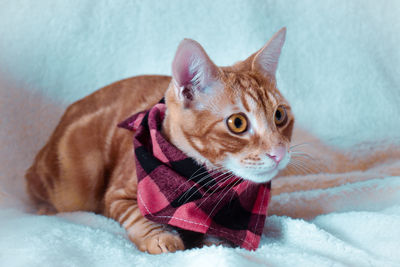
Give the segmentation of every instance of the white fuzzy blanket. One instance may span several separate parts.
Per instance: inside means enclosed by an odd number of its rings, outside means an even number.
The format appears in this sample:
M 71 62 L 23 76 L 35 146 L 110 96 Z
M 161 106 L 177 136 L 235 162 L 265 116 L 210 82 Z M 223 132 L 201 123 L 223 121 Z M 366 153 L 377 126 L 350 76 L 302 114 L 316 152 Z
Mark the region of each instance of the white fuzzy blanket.
M 400 170 L 400 161 L 389 161 L 365 172 L 347 173 L 340 176 L 329 175 L 294 177 L 274 183 L 308 184 L 323 179 L 331 179 L 337 186 L 328 188 L 282 194 L 273 198 L 260 248 L 256 252 L 220 247 L 211 247 L 155 256 L 139 252 L 116 222 L 98 215 L 82 212 L 63 214 L 51 217 L 34 215 L 24 192 L 23 174 L 53 129 L 67 104 L 108 83 L 133 75 L 156 73 L 169 74 L 171 61 L 177 45 L 183 37 L 198 39 L 218 65 L 227 65 L 244 58 L 261 47 L 274 32 L 284 25 L 289 29 L 278 72 L 278 85 L 293 107 L 298 122 L 323 139 L 330 140 L 332 145 L 349 148 L 360 142 L 380 140 L 396 143 L 400 137 L 400 2 L 364 0 L 348 1 L 213 1 L 93 1 L 87 0 L 55 1 L 0 0 L 0 266 L 400 266 L 400 177 L 390 176 L 386 170 Z

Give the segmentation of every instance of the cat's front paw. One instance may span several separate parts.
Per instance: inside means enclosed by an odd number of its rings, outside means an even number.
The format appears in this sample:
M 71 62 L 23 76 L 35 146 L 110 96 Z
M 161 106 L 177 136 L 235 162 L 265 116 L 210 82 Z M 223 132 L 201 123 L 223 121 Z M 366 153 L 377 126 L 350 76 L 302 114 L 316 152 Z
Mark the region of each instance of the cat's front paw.
M 178 250 L 184 250 L 184 245 L 182 240 L 178 235 L 167 232 L 161 232 L 153 236 L 146 238 L 139 247 L 140 250 L 143 251 L 147 252 L 151 254 L 159 254 L 163 253 L 174 252 Z

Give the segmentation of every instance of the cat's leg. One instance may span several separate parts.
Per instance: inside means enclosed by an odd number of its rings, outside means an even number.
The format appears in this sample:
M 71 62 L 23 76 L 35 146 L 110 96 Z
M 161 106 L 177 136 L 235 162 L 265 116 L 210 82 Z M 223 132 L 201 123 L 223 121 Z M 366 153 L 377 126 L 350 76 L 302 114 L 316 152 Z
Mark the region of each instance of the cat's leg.
M 136 199 L 136 188 L 130 184 L 127 188 L 117 188 L 111 187 L 106 194 L 106 215 L 118 221 L 126 230 L 131 241 L 136 245 L 139 250 L 148 252 L 152 254 L 157 254 L 169 252 L 174 252 L 177 250 L 183 250 L 184 248 L 183 242 L 177 233 L 173 233 L 167 230 L 164 226 L 146 219 L 140 212 Z
M 178 233 L 173 232 L 164 226 L 146 219 L 140 212 L 137 201 L 137 182 L 133 152 L 126 152 L 123 158 L 113 172 L 111 179 L 111 184 L 107 190 L 105 197 L 105 215 L 114 219 L 120 223 L 126 230 L 131 241 L 136 245 L 139 250 L 153 254 L 157 254 L 169 252 L 174 252 L 185 248 L 182 240 Z
M 184 248 L 183 242 L 177 233 L 173 233 L 169 231 L 162 225 L 153 222 L 147 219 L 141 214 L 135 199 L 128 197 L 127 192 L 123 189 L 118 189 L 113 192 L 111 192 L 106 196 L 111 203 L 107 208 L 107 216 L 115 219 L 125 228 L 131 241 L 136 245 L 139 250 L 148 252 L 151 254 L 157 254 L 169 252 L 174 252 L 178 250 L 183 250 Z
M 59 170 L 59 176 L 53 181 L 53 189 L 50 195 L 51 202 L 58 212 L 84 211 L 101 212 L 100 204 L 104 194 L 104 175 L 106 162 L 104 158 L 104 152 L 98 145 L 102 140 L 95 137 L 90 137 L 83 138 L 81 133 L 91 126 L 88 124 L 79 125 L 77 122 L 78 126 L 73 125 L 69 126 L 72 130 L 67 131 L 60 139 L 57 145 L 57 151 Z
M 60 166 L 60 176 L 54 185 L 54 189 L 50 197 L 52 203 L 58 212 L 87 211 L 100 212 L 99 206 L 102 196 L 100 195 L 104 192 L 102 189 L 104 177 L 103 178 L 104 164 L 99 153 L 89 151 L 82 157 L 69 158 L 67 164 L 65 161 L 61 161 Z
M 27 171 L 25 175 L 26 183 L 26 190 L 31 201 L 34 206 L 37 210 L 37 215 L 51 215 L 56 213 L 56 209 L 54 207 L 50 202 L 49 197 L 49 192 L 51 189 L 51 183 L 49 183 L 49 178 L 45 175 L 51 173 L 48 169 L 47 165 L 43 164 L 43 156 L 46 152 L 45 148 L 40 152 L 36 158 L 34 163 Z
M 26 175 L 28 192 L 38 209 L 38 214 L 53 214 L 57 212 L 86 211 L 90 211 L 97 212 L 101 211 L 100 205 L 104 195 L 104 173 L 105 165 L 104 154 L 98 146 L 99 140 L 92 137 L 83 137 L 81 133 L 91 125 L 87 123 L 79 126 L 71 124 L 68 131 L 49 142 L 39 153 L 35 159 L 34 163 L 28 171 Z
M 60 170 L 58 175 L 50 170 L 53 168 L 47 164 L 46 156 L 36 159 L 32 167 L 28 170 L 26 175 L 27 187 L 27 191 L 33 203 L 36 206 L 38 215 L 51 215 L 58 212 L 83 211 L 99 211 L 99 207 L 100 200 L 97 196 L 97 191 L 101 192 L 98 187 L 99 181 L 101 184 L 102 178 L 102 172 L 99 168 L 95 173 L 93 165 L 97 163 L 99 167 L 103 162 L 92 158 L 93 163 L 87 166 L 91 171 L 89 172 L 82 168 L 82 159 L 78 158 L 72 158 L 68 159 L 70 166 L 66 166 L 65 161 L 60 160 L 59 165 Z

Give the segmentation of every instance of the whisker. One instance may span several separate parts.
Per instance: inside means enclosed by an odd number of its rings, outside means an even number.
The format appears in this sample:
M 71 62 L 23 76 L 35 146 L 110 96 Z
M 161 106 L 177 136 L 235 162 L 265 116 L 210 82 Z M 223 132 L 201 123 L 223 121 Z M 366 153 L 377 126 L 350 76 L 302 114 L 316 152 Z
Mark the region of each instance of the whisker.
M 307 163 L 309 162 L 303 160 L 300 158 L 293 158 L 291 162 L 296 164 L 306 169 L 309 167 L 303 164 Z
M 306 174 L 310 171 L 307 168 L 300 163 L 296 161 L 291 161 L 288 165 L 288 166 L 292 166 L 295 167 L 296 170 L 301 172 L 302 174 Z
M 287 166 L 288 171 L 289 171 L 288 175 L 296 175 L 299 171 L 299 170 L 295 165 L 291 164 Z M 301 172 L 300 170 L 301 174 L 304 174 Z
M 204 194 L 205 196 L 213 187 L 217 186 L 216 187 L 213 191 L 212 193 L 211 193 L 207 196 L 206 197 L 197 207 L 198 208 L 200 208 L 205 201 L 210 197 L 219 189 L 218 184 L 217 182 L 216 184 L 210 187 Z M 223 180 L 219 182 L 222 183 L 223 183 L 234 176 L 234 174 L 231 174 L 226 177 L 222 179 Z
M 306 172 L 305 174 L 315 173 L 318 172 L 322 172 L 322 169 L 316 164 L 310 163 L 314 166 L 309 166 L 305 165 L 305 163 L 309 163 L 311 162 L 304 161 L 300 158 L 296 159 L 294 159 L 293 164 L 297 164 L 298 168 L 299 167 Z M 316 171 L 315 170 L 316 168 Z
M 312 161 L 307 161 L 303 158 L 301 157 L 296 158 L 294 159 L 304 164 L 312 165 L 307 167 L 310 168 L 314 168 L 318 170 L 316 171 L 323 172 L 323 170 L 320 166 L 323 164 L 319 161 L 317 161 L 313 159 L 310 160 Z
M 247 181 L 242 179 L 240 180 L 239 181 L 243 182 L 238 186 L 238 190 L 240 187 L 241 186 Z M 229 204 L 230 204 L 233 198 L 234 194 L 233 193 L 230 199 Z M 232 186 L 234 187 L 237 185 Z M 246 187 L 245 191 L 247 189 Z
M 296 156 L 300 155 L 298 156 L 303 156 L 314 159 L 314 157 L 308 153 L 307 152 L 297 151 L 292 151 L 289 153 Z
M 290 145 L 290 150 L 296 147 L 307 145 L 312 145 L 313 142 L 311 141 L 306 142 L 301 143 L 291 146 Z
M 293 157 L 292 155 L 292 159 L 294 159 L 300 161 L 305 164 L 309 165 L 313 168 L 320 172 L 324 172 L 324 169 L 320 166 L 324 166 L 326 167 L 324 163 L 319 159 L 314 158 L 313 156 L 306 152 L 298 151 L 292 151 Z
M 192 175 L 188 180 L 191 180 L 197 177 L 206 173 L 210 173 L 215 172 L 223 168 L 224 167 L 217 167 L 215 168 L 210 170 L 204 169 L 206 170 L 202 172 L 194 176 L 193 176 L 196 173 L 192 174 Z M 200 169 L 203 167 L 200 167 L 196 172 Z
M 227 172 L 228 176 L 223 178 L 222 179 L 222 180 L 212 186 L 205 191 L 204 195 L 208 194 L 211 190 L 215 188 L 215 190 L 214 191 L 210 193 L 210 195 L 214 194 L 219 188 L 219 184 L 226 182 L 228 180 L 234 176 L 233 174 L 228 174 Z
M 209 218 L 213 215 L 212 214 L 214 211 L 218 206 L 220 202 L 224 199 L 227 194 L 228 193 L 229 193 L 231 188 L 235 186 L 236 186 L 237 183 L 241 181 L 239 180 L 237 181 L 236 181 L 232 187 L 227 187 L 223 189 L 220 193 L 221 195 L 222 193 L 225 189 L 227 189 L 223 196 L 220 198 L 216 205 L 214 205 L 213 209 L 211 211 L 208 215 L 207 218 Z
M 191 181 L 197 177 L 201 175 L 203 175 L 207 173 L 212 173 L 212 174 L 216 172 L 223 167 L 218 167 L 214 169 L 210 170 L 212 171 L 206 170 L 194 176 L 195 173 L 202 169 L 202 166 L 198 168 L 190 177 L 175 190 L 174 191 L 174 192 L 178 191 L 181 187 L 186 185 L 190 183 L 190 181 Z M 170 196 L 175 193 L 171 193 L 167 198 L 170 197 Z M 192 187 L 196 185 L 196 183 L 192 186 Z M 189 191 L 191 189 L 190 187 Z M 201 183 L 201 180 L 200 181 Z
M 202 185 L 198 188 L 197 189 L 197 190 L 190 195 L 187 199 L 189 199 L 195 194 L 201 190 L 202 188 L 206 187 L 206 186 L 220 177 L 221 177 L 226 174 L 230 172 L 231 171 L 227 171 L 227 172 L 221 174 L 216 177 L 217 178 L 212 179 L 203 185 Z M 186 190 L 185 194 L 191 190 L 192 188 L 192 187 L 187 191 Z M 209 177 L 208 175 L 207 179 Z M 201 182 L 200 180 L 199 183 Z M 211 174 L 210 176 L 212 176 Z
M 246 193 L 249 187 L 250 180 L 249 182 L 249 180 L 245 180 L 245 183 L 247 183 L 247 185 L 244 191 L 244 193 Z
M 296 164 L 292 163 L 293 164 L 288 165 L 288 168 L 290 168 L 291 172 L 295 172 L 291 175 L 301 174 L 301 175 L 305 174 L 305 171 Z
M 203 177 L 196 183 L 195 183 L 187 190 L 186 191 L 179 199 L 178 201 L 181 201 L 182 197 L 185 197 L 192 188 L 194 188 L 199 184 L 213 175 L 219 171 L 216 169 L 215 169 L 213 170 Z M 205 173 L 207 172 L 203 172 L 203 174 Z M 190 180 L 186 181 L 189 182 L 189 181 Z M 211 179 L 210 183 L 212 181 Z M 193 177 L 192 179 L 194 179 Z
M 292 157 L 291 158 L 292 161 L 296 161 L 301 162 L 307 165 L 316 166 L 319 164 L 321 164 L 320 161 L 321 160 L 317 160 L 308 156 L 302 155 L 296 155 Z
M 207 170 L 204 171 L 195 176 L 194 176 L 198 171 L 202 169 L 202 166 L 200 166 L 187 180 L 187 181 L 179 186 L 177 190 L 178 190 L 188 182 L 193 179 L 199 175 L 201 175 L 207 172 Z

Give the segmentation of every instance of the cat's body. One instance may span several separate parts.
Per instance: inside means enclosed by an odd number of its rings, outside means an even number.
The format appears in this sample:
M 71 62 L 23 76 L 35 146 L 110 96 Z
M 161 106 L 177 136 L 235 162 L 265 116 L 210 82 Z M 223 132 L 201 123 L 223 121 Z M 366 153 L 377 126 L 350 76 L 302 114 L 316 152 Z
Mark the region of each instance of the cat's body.
M 42 214 L 83 210 L 97 212 L 114 219 L 126 228 L 129 236 L 140 250 L 157 253 L 179 250 L 185 248 L 181 239 L 176 233 L 170 232 L 163 226 L 148 220 L 141 215 L 136 199 L 137 181 L 131 132 L 117 127 L 117 124 L 133 114 L 150 108 L 165 95 L 168 111 L 163 127 L 163 133 L 170 142 L 195 159 L 211 167 L 223 167 L 239 175 L 242 171 L 233 165 L 262 166 L 257 169 L 246 169 L 246 179 L 258 182 L 267 182 L 279 172 L 278 176 L 301 174 L 308 172 L 342 172 L 353 169 L 366 169 L 372 160 L 349 164 L 348 156 L 332 150 L 318 141 L 314 142 L 314 155 L 327 164 L 316 164 L 313 159 L 302 157 L 304 169 L 288 164 L 290 145 L 310 140 L 310 136 L 296 127 L 292 136 L 294 121 L 290 108 L 275 86 L 274 74 L 284 38 L 282 29 L 265 47 L 244 61 L 231 67 L 217 68 L 209 59 L 200 46 L 188 40 L 179 48 L 173 64 L 173 77 L 163 76 L 139 76 L 117 82 L 101 89 L 68 107 L 59 124 L 47 143 L 38 154 L 26 175 L 28 192 Z M 244 114 L 248 119 L 246 129 L 238 134 L 226 129 L 230 125 L 224 120 L 231 114 Z M 280 107 L 285 120 L 285 125 L 278 120 L 276 114 Z M 265 180 L 258 181 L 258 172 L 261 167 Z M 234 127 L 243 125 L 235 120 Z M 281 187 L 276 193 L 286 191 Z M 237 100 L 242 104 L 235 107 Z M 272 54 L 272 61 L 267 63 Z
M 113 178 L 116 167 L 128 156 L 130 166 L 134 164 L 132 151 L 132 133 L 118 128 L 117 124 L 132 114 L 149 108 L 162 98 L 170 81 L 170 77 L 164 76 L 140 76 L 117 82 L 99 90 L 69 106 L 56 129 L 47 144 L 39 153 L 36 160 L 43 163 L 32 166 L 27 175 L 39 173 L 39 180 L 29 179 L 33 186 L 28 188 L 33 196 L 39 199 L 44 198 L 44 203 L 51 203 L 56 209 L 65 211 L 81 209 L 97 212 L 104 212 L 104 188 L 113 183 Z M 66 192 L 68 187 L 62 184 L 67 182 L 76 183 L 76 187 L 72 187 L 72 192 Z M 75 203 L 62 200 L 65 192 L 67 198 L 71 199 L 72 194 L 76 194 Z M 54 197 L 48 194 L 46 188 L 41 185 L 47 185 L 55 190 L 49 191 L 55 193 Z M 79 173 L 67 173 L 75 170 Z M 66 178 L 60 177 L 65 174 Z M 70 203 L 71 207 L 65 206 Z M 31 169 L 36 167 L 36 171 Z

